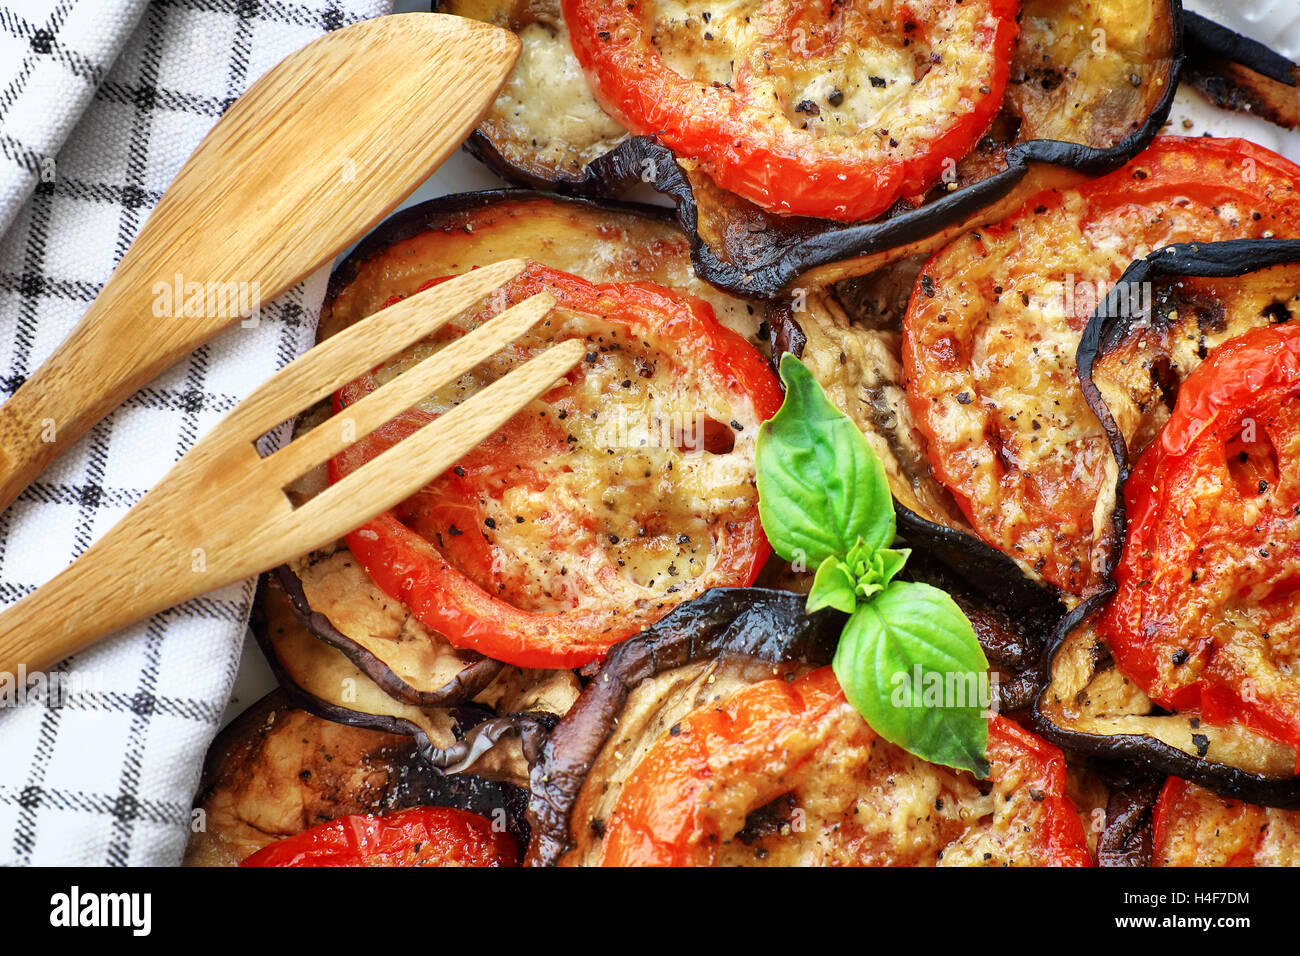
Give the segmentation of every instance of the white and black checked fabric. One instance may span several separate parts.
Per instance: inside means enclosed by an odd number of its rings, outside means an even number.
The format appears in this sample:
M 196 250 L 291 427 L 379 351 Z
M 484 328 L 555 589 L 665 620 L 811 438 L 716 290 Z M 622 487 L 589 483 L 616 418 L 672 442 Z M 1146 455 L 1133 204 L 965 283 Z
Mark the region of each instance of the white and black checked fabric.
M 248 85 L 283 56 L 324 32 L 391 10 L 391 0 L 19 0 L 0 7 L 0 135 L 7 167 L 0 191 L 0 222 L 9 224 L 0 243 L 0 399 L 12 393 L 73 327 L 203 134 Z M 192 601 L 61 664 L 61 691 L 0 674 L 0 864 L 176 864 L 184 849 L 201 761 L 229 695 L 251 598 L 251 582 Z M 235 328 L 132 397 L 51 468 L 0 519 L 0 603 L 11 603 L 54 575 L 120 518 L 196 439 L 258 384 L 310 344 L 325 284 L 324 271 L 267 307 L 254 328 Z M 67 117 L 84 105 L 74 125 Z
M 51 179 L 56 169 L 55 156 L 101 83 L 147 4 L 147 0 L 126 0 L 120 3 L 86 3 L 75 0 L 25 0 L 0 8 L 0 64 L 9 64 L 0 103 L 0 228 L 7 227 L 42 175 Z

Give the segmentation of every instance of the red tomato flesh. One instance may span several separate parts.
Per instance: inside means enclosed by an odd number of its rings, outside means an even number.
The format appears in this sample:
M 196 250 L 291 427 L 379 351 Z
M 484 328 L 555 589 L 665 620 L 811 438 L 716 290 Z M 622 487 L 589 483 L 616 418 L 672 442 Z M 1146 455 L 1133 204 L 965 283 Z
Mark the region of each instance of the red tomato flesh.
M 924 192 L 973 148 L 1001 107 L 1017 32 L 1018 0 L 910 0 L 906 2 L 750 2 L 723 6 L 641 0 L 613 3 L 596 0 L 562 0 L 574 52 L 602 106 L 633 132 L 656 136 L 679 156 L 697 160 L 719 185 L 770 211 L 848 221 L 874 218 L 902 198 Z
M 1117 593 L 1097 624 L 1121 671 L 1136 680 L 1156 703 L 1173 710 L 1199 710 L 1210 724 L 1238 721 L 1271 738 L 1300 748 L 1300 328 L 1290 324 L 1256 329 L 1218 347 L 1183 383 L 1171 418 L 1138 461 L 1125 487 L 1128 526 L 1123 555 L 1115 573 Z
M 933 255 L 917 279 L 903 327 L 903 358 L 909 404 L 927 444 L 932 468 L 981 538 L 1016 559 L 1022 567 L 1071 594 L 1086 595 L 1100 587 L 1102 560 L 1110 551 L 1108 522 L 1094 522 L 1098 496 L 1114 482 L 1108 439 L 1083 397 L 1074 361 L 1081 334 L 1093 310 L 1131 261 L 1169 243 L 1265 237 L 1300 238 L 1300 167 L 1247 141 L 1162 137 L 1121 170 L 1071 189 L 1040 193 L 1004 222 L 971 232 Z
M 1078 812 L 1066 793 L 1066 765 L 1061 751 L 1000 716 L 990 722 L 991 791 L 980 788 L 969 774 L 929 765 L 879 738 L 846 701 L 830 667 L 824 667 L 790 682 L 777 678 L 750 685 L 720 703 L 696 710 L 660 739 L 629 775 L 605 829 L 600 865 L 718 865 L 757 860 L 812 865 L 932 865 L 937 862 L 1000 865 L 1092 865 Z M 748 813 L 790 794 L 801 820 L 764 839 L 746 842 L 742 832 Z
M 347 535 L 348 546 L 380 588 L 453 644 L 522 667 L 572 667 L 586 664 L 710 587 L 751 585 L 770 551 L 759 523 L 752 452 L 759 425 L 781 405 L 780 385 L 761 355 L 740 336 L 720 325 L 705 301 L 646 283 L 597 284 L 532 263 L 524 274 L 450 329 L 336 394 L 338 413 L 392 376 L 508 306 L 545 289 L 560 306 L 503 353 L 369 435 L 331 462 L 331 479 L 339 479 L 556 340 L 582 337 L 591 350 L 578 368 L 445 473 L 398 507 Z
M 239 865 L 250 867 L 282 867 L 453 866 L 500 867 L 517 865 L 517 845 L 508 833 L 494 831 L 491 822 L 480 815 L 452 808 L 436 807 L 417 807 L 381 816 L 362 814 L 349 815 L 277 841 L 252 854 Z
M 1163 867 L 1258 866 L 1300 866 L 1300 811 L 1267 808 L 1223 797 L 1178 778 L 1170 777 L 1161 791 L 1154 813 L 1152 848 L 1152 865 Z

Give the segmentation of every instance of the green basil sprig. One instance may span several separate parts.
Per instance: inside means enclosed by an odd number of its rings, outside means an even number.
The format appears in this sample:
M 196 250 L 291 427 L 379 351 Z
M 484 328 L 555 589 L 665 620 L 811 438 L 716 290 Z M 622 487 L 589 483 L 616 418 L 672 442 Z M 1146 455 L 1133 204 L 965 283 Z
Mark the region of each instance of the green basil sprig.
M 892 497 L 882 464 L 857 426 L 828 400 L 808 368 L 788 353 L 779 366 L 787 394 L 777 414 L 762 425 L 757 439 L 756 464 L 760 517 L 767 536 L 777 554 L 799 567 L 817 568 L 807 604 L 808 613 L 831 606 L 849 615 L 833 660 L 833 668 L 849 702 L 881 736 L 925 760 L 987 776 L 988 727 L 979 692 L 988 663 L 968 620 L 946 592 L 922 583 L 895 580 L 911 552 L 892 548 L 896 531 Z M 937 685 L 947 692 L 929 694 Z

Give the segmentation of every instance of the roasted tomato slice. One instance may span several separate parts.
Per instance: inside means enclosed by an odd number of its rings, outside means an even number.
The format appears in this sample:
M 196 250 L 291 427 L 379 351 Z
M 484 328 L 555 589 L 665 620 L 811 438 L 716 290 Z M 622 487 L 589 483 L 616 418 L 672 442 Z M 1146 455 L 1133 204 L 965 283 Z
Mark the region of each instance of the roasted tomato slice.
M 1223 797 L 1178 778 L 1170 777 L 1164 785 L 1155 808 L 1152 841 L 1152 865 L 1168 867 L 1215 866 L 1300 866 L 1300 811 L 1267 808 Z
M 257 867 L 312 866 L 354 867 L 371 866 L 453 866 L 498 867 L 518 865 L 516 841 L 507 833 L 494 831 L 490 820 L 475 813 L 444 807 L 417 807 L 381 816 L 360 814 L 345 816 L 272 843 L 243 860 L 241 866 Z
M 1300 235 L 1300 167 L 1245 141 L 1163 137 L 1121 170 L 1070 190 L 1042 192 L 1005 222 L 966 235 L 934 255 L 919 275 L 903 326 L 903 356 L 909 402 L 927 443 L 933 472 L 952 492 L 977 534 L 1036 574 L 1072 594 L 1086 594 L 1098 587 L 1109 522 L 1094 515 L 1101 492 L 1116 482 L 1106 436 L 1085 401 L 1076 377 L 1075 355 L 1082 331 L 1093 311 L 1132 260 L 1173 242 Z
M 1157 704 L 1175 710 L 1199 710 L 1211 725 L 1238 721 L 1267 736 L 1300 748 L 1300 327 L 1289 324 L 1252 330 L 1218 347 L 1183 383 L 1169 421 L 1140 458 L 1124 489 L 1129 523 L 1123 554 L 1115 573 L 1117 593 L 1097 624 L 1121 671 L 1136 680 Z
M 759 425 L 780 407 L 780 386 L 761 355 L 740 336 L 719 324 L 707 302 L 648 283 L 597 284 L 532 263 L 525 272 L 458 325 L 338 392 L 335 403 L 340 411 L 397 373 L 513 303 L 546 289 L 560 306 L 508 350 L 368 436 L 331 463 L 331 478 L 338 479 L 557 339 L 584 338 L 591 349 L 580 367 L 421 492 L 347 536 L 349 548 L 384 592 L 404 602 L 418 619 L 457 645 L 523 667 L 579 667 L 712 586 L 749 586 L 770 552 L 759 522 L 752 453 Z
M 914 0 L 907 2 L 752 0 L 720 6 L 703 2 L 563 0 L 563 11 L 576 56 L 602 106 L 634 132 L 658 136 L 677 155 L 697 160 L 719 185 L 771 211 L 849 221 L 874 218 L 901 198 L 923 193 L 974 147 L 1001 106 L 1017 30 L 1018 0 Z
M 606 825 L 600 865 L 778 865 L 795 862 L 819 865 L 1091 865 L 1079 813 L 1065 792 L 1066 770 L 1062 752 L 1000 716 L 990 724 L 991 785 L 983 786 L 970 775 L 930 765 L 877 737 L 861 716 L 848 705 L 829 666 L 789 682 L 778 678 L 750 685 L 719 704 L 697 710 L 670 730 L 633 770 Z M 779 825 L 764 825 L 773 808 L 779 808 Z

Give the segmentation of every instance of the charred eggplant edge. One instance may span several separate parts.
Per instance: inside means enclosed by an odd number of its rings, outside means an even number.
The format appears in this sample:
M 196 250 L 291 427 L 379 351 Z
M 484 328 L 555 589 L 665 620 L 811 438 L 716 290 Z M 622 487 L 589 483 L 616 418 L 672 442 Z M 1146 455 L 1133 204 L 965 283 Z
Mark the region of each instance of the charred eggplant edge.
M 1294 128 L 1300 124 L 1300 66 L 1264 44 L 1235 32 L 1198 14 L 1188 11 L 1185 15 L 1185 62 L 1182 78 L 1220 108 L 1250 113 L 1280 126 Z
M 1193 66 L 1201 57 L 1208 56 L 1224 59 L 1245 67 L 1268 78 L 1292 87 L 1297 86 L 1297 65 L 1287 58 L 1264 44 L 1240 34 L 1192 11 L 1184 11 L 1184 45 L 1188 66 Z
M 1165 778 L 1143 772 L 1131 778 L 1111 783 L 1104 827 L 1098 838 L 1097 853 L 1098 866 L 1130 868 L 1152 866 L 1154 810 Z
M 528 791 L 516 784 L 466 773 L 448 774 L 428 766 L 416 748 L 407 752 L 390 754 L 389 766 L 395 778 L 385 792 L 383 801 L 371 812 L 383 814 L 420 806 L 452 807 L 490 817 L 498 808 L 506 811 L 506 829 L 517 841 L 521 859 L 529 841 L 529 831 L 525 815 Z M 225 762 L 236 756 L 247 740 L 271 733 L 275 718 L 294 709 L 304 710 L 318 719 L 328 719 L 296 705 L 287 690 L 281 686 L 256 701 L 216 735 L 205 756 L 200 783 L 194 795 L 193 807 L 201 807 L 211 796 L 219 782 L 219 773 Z M 306 778 L 305 786 L 311 785 L 313 778 Z
M 777 261 L 747 271 L 723 260 L 698 232 L 699 211 L 689 179 L 672 152 L 651 136 L 633 135 L 587 164 L 580 179 L 548 182 L 514 168 L 477 128 L 469 137 L 465 148 L 491 170 L 509 181 L 591 199 L 613 199 L 629 187 L 644 183 L 673 201 L 677 222 L 689 238 L 693 264 L 699 277 L 734 295 L 754 299 L 773 299 L 803 272 L 841 260 L 864 256 L 916 242 L 960 223 L 1008 195 L 1036 164 L 1064 167 L 1089 176 L 1101 176 L 1123 166 L 1146 147 L 1167 121 L 1183 68 L 1184 13 L 1180 0 L 1168 0 L 1172 38 L 1168 86 L 1141 126 L 1114 146 L 1103 148 L 1049 139 L 1030 140 L 1013 145 L 1006 153 L 1007 169 L 913 210 L 886 219 L 845 225 L 826 220 L 827 228 L 791 244 Z M 642 170 L 654 170 L 653 179 L 645 180 Z M 824 222 L 805 218 L 803 222 Z
M 1239 276 L 1274 266 L 1300 261 L 1300 240 L 1244 239 L 1210 243 L 1183 243 L 1161 248 L 1130 265 L 1087 322 L 1076 355 L 1076 367 L 1085 398 L 1104 430 L 1118 467 L 1115 506 L 1111 514 L 1112 544 L 1103 573 L 1107 582 L 1103 589 L 1073 609 L 1060 622 L 1048 646 L 1046 662 L 1049 679 L 1033 708 L 1031 722 L 1040 735 L 1064 748 L 1105 759 L 1125 760 L 1182 778 L 1221 794 L 1261 805 L 1290 808 L 1300 807 L 1300 778 L 1269 778 L 1198 758 L 1143 734 L 1094 735 L 1061 727 L 1045 712 L 1045 701 L 1051 689 L 1052 663 L 1071 632 L 1107 604 L 1116 591 L 1112 575 L 1122 553 L 1127 526 L 1123 490 L 1132 467 L 1126 442 L 1091 376 L 1098 358 L 1122 339 L 1137 315 L 1127 315 L 1121 299 L 1127 289 L 1161 275 L 1173 276 L 1186 275 L 1218 278 Z
M 612 733 L 631 691 L 641 682 L 658 674 L 727 652 L 750 656 L 774 663 L 800 661 L 821 664 L 829 662 L 844 617 L 837 612 L 804 613 L 805 597 L 797 593 L 757 588 L 713 588 L 691 602 L 679 606 L 647 631 L 616 646 L 564 719 L 546 740 L 531 771 L 531 798 L 527 817 L 533 834 L 527 861 L 529 865 L 551 866 L 571 847 L 569 818 L 589 772 Z
M 486 688 L 505 666 L 502 662 L 481 656 L 463 669 L 445 685 L 433 691 L 422 691 L 412 686 L 397 676 L 381 658 L 340 632 L 325 615 L 312 609 L 307 599 L 301 580 L 288 565 L 281 565 L 272 572 L 288 598 L 299 622 L 316 637 L 343 653 L 353 664 L 390 696 L 400 701 L 423 707 L 448 707 L 468 700 Z
M 626 214 L 663 223 L 672 223 L 672 211 L 669 207 L 607 199 L 565 195 L 533 188 L 507 187 L 494 189 L 456 193 L 434 198 L 399 210 L 375 226 L 333 270 L 329 278 L 323 308 L 328 308 L 348 284 L 355 280 L 366 262 L 397 244 L 408 240 L 439 226 L 442 218 L 459 213 L 485 208 L 502 202 L 535 199 L 582 207 L 598 212 Z
M 525 754 L 539 752 L 538 735 L 549 732 L 556 719 L 555 715 L 536 712 L 496 715 L 486 708 L 472 703 L 447 706 L 456 725 L 457 741 L 446 748 L 437 747 L 422 728 L 404 718 L 353 710 L 321 700 L 297 684 L 280 661 L 269 636 L 266 618 L 259 601 L 255 600 L 249 624 L 255 639 L 286 698 L 294 706 L 322 719 L 349 726 L 412 737 L 421 756 L 434 770 L 444 773 L 460 773 L 470 768 L 476 759 L 511 732 L 519 734 L 524 742 Z M 267 586 L 265 576 L 259 583 L 259 588 Z

